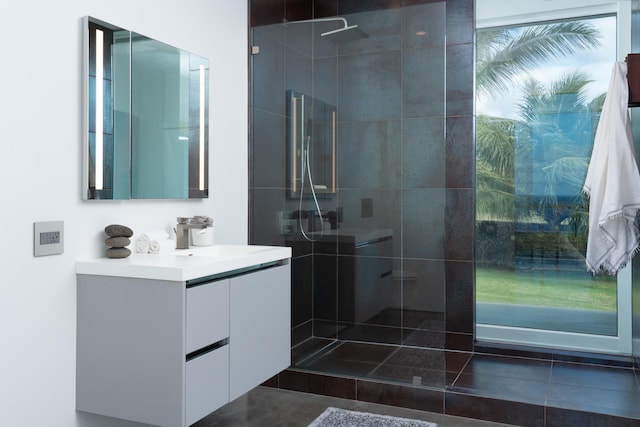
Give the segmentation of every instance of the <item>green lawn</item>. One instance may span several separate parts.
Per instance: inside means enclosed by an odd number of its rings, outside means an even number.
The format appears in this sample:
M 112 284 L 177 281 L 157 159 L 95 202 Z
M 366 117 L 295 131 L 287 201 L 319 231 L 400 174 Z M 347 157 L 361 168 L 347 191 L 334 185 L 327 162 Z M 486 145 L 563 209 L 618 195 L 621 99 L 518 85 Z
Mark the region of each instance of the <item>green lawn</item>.
M 478 267 L 476 271 L 476 300 L 480 302 L 489 302 L 586 309 L 608 311 L 615 311 L 617 304 L 615 277 L 594 277 L 585 272 L 547 271 L 525 271 L 519 270 L 511 271 Z

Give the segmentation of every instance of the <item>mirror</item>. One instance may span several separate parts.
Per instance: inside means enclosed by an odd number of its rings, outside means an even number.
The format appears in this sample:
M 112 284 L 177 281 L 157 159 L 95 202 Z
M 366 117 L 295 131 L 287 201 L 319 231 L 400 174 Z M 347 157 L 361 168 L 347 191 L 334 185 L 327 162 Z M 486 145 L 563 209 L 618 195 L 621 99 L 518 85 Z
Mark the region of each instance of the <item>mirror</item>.
M 208 134 L 209 68 L 207 59 L 133 32 L 112 25 L 91 17 L 85 17 L 84 96 L 86 104 L 84 122 L 85 126 L 83 192 L 83 199 L 180 199 L 208 197 Z
M 288 90 L 287 95 L 288 127 L 288 164 L 289 168 L 288 181 L 289 197 L 312 196 L 312 187 L 318 197 L 327 196 L 336 193 L 336 107 L 294 90 Z

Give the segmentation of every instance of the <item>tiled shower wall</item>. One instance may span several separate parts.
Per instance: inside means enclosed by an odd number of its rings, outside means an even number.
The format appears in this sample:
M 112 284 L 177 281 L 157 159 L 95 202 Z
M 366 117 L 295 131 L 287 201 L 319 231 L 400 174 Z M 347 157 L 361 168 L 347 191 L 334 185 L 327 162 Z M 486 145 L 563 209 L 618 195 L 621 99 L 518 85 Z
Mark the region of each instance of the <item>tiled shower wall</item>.
M 473 282 L 474 208 L 474 103 L 473 90 L 474 28 L 473 0 L 429 1 L 425 0 L 250 0 L 252 46 L 259 46 L 259 53 L 252 56 L 250 177 L 250 244 L 292 245 L 292 310 L 293 343 L 311 336 L 314 315 L 323 309 L 314 305 L 314 282 L 320 278 L 312 269 L 322 256 L 338 264 L 348 254 L 320 250 L 317 246 L 282 232 L 280 216 L 298 210 L 299 200 L 287 197 L 286 109 L 285 90 L 294 89 L 338 106 L 338 194 L 320 201 L 322 210 L 342 210 L 341 229 L 384 228 L 393 230 L 393 271 L 411 270 L 419 274 L 416 283 L 402 283 L 394 298 L 403 309 L 418 307 L 438 314 L 443 318 L 440 345 L 448 349 L 471 350 L 473 343 L 474 309 Z M 372 33 L 368 43 L 335 47 L 313 34 L 313 25 L 282 26 L 282 22 L 338 15 L 351 17 Z M 426 38 L 412 37 L 414 28 L 427 30 Z M 303 209 L 313 209 L 310 200 L 303 200 Z

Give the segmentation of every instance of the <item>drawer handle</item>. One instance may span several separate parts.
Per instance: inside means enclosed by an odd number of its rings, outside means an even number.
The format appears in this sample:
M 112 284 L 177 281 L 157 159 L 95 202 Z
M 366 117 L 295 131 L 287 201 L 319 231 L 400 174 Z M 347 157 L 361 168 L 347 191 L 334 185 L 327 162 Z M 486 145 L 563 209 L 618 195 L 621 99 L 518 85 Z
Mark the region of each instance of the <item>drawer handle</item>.
M 228 344 L 229 342 L 229 338 L 224 339 L 217 342 L 206 346 L 202 348 L 189 353 L 186 355 L 185 360 L 187 362 L 198 357 L 211 352 Z

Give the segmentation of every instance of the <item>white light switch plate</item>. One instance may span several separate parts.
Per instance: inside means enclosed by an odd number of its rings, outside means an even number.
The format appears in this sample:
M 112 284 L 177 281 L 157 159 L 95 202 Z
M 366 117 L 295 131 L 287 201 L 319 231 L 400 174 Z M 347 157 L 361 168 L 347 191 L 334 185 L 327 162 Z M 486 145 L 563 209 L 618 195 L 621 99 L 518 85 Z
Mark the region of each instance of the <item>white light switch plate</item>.
M 34 222 L 34 257 L 61 254 L 64 252 L 64 221 L 50 221 L 46 222 Z

